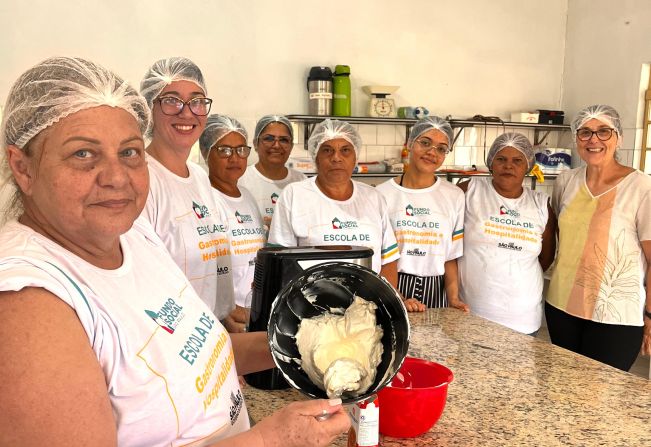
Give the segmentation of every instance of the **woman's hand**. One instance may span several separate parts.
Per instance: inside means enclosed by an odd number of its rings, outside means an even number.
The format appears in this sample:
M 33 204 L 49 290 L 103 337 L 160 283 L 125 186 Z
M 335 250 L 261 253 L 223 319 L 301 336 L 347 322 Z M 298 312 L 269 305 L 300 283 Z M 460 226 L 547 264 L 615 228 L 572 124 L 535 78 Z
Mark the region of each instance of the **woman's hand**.
M 468 305 L 459 299 L 458 298 L 456 299 L 448 299 L 449 308 L 450 307 L 455 308 L 460 310 L 466 313 L 470 313 L 470 309 Z
M 314 447 L 327 446 L 334 440 L 336 436 L 347 431 L 350 426 L 350 421 L 342 406 L 340 398 L 331 400 L 314 400 L 294 402 L 265 418 L 252 427 L 251 431 L 256 433 L 262 438 L 264 447 Z M 317 420 L 318 416 L 331 415 L 323 420 Z
M 403 301 L 404 304 L 408 312 L 424 312 L 427 308 L 423 303 L 418 300 L 414 298 L 408 298 Z
M 243 307 L 236 305 L 236 308 L 231 312 L 229 316 L 224 319 L 222 323 L 226 329 L 230 333 L 241 333 L 246 332 L 246 328 L 248 324 L 249 320 L 249 315 L 248 310 Z
M 246 332 L 246 324 L 235 321 L 231 315 L 228 315 L 222 322 L 222 323 L 226 330 L 230 333 L 242 333 Z
M 246 308 L 236 305 L 235 309 L 232 311 L 230 315 L 235 322 L 239 323 L 248 324 L 249 315 Z

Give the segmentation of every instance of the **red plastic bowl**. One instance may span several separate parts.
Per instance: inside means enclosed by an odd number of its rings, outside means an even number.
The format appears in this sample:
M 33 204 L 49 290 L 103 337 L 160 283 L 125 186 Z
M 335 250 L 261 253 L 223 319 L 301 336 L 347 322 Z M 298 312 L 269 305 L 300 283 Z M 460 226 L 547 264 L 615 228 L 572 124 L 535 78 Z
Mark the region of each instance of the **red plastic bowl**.
M 427 432 L 438 420 L 443 412 L 446 402 L 448 385 L 453 379 L 453 373 L 443 365 L 417 358 L 406 357 L 402 366 L 390 384 L 379 391 L 380 412 L 379 431 L 385 435 L 395 437 L 415 437 Z

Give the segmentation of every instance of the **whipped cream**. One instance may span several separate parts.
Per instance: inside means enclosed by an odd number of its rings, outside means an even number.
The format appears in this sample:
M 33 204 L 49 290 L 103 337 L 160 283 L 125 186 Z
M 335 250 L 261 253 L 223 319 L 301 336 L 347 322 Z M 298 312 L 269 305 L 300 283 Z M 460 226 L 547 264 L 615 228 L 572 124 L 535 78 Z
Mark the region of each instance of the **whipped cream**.
M 367 391 L 374 381 L 377 369 L 382 357 L 383 347 L 380 341 L 383 335 L 383 330 L 376 322 L 375 312 L 377 305 L 355 295 L 353 302 L 342 316 L 328 312 L 316 317 L 302 320 L 296 336 L 296 342 L 301 358 L 302 367 L 314 384 L 325 391 L 330 398 L 340 397 L 345 393 L 353 398 Z

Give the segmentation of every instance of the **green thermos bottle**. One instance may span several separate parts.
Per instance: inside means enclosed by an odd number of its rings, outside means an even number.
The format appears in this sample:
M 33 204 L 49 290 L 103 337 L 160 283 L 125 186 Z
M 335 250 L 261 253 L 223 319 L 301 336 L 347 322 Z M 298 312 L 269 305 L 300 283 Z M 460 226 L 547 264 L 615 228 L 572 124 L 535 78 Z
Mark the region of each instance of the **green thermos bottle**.
M 347 65 L 336 65 L 333 77 L 333 116 L 351 116 L 351 94 L 350 71 L 350 67 Z

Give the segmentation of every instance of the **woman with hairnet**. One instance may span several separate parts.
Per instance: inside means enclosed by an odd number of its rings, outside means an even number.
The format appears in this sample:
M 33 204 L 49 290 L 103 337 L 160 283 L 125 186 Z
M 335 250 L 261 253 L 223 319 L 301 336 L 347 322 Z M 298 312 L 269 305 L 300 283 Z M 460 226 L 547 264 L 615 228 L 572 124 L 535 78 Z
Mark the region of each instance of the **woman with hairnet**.
M 201 298 L 227 326 L 229 330 L 236 330 L 231 321 L 225 320 L 235 307 L 228 236 L 226 232 L 226 217 L 215 202 L 210 182 L 203 168 L 188 160 L 192 146 L 196 143 L 205 127 L 212 100 L 206 96 L 207 92 L 203 76 L 199 68 L 189 59 L 180 56 L 156 61 L 148 70 L 141 82 L 140 90 L 152 112 L 151 142 L 147 148 L 150 179 L 150 192 L 144 213 L 166 245 L 176 263 L 184 272 Z
M 651 277 L 651 179 L 641 172 L 617 162 L 617 150 L 621 147 L 623 134 L 619 115 L 615 109 L 606 105 L 593 105 L 580 110 L 571 125 L 576 141 L 577 152 L 586 165 L 559 174 L 554 185 L 552 204 L 559 218 L 559 240 L 558 255 L 549 288 L 545 310 L 550 336 L 552 343 L 628 372 L 640 351 L 644 354 L 651 354 L 651 289 L 648 282 Z
M 173 260 L 147 220 L 139 217 L 147 199 L 148 174 L 143 135 L 150 121 L 149 107 L 142 97 L 119 77 L 95 63 L 76 58 L 51 58 L 24 72 L 10 90 L 0 131 L 3 151 L 2 178 L 17 186 L 12 219 L 0 231 L 0 349 L 7 359 L 0 370 L 0 445 L 97 446 L 134 445 L 163 446 L 189 444 L 206 446 L 325 445 L 350 425 L 339 403 L 320 400 L 292 404 L 264 419 L 249 431 L 248 413 L 236 376 L 274 366 L 265 333 L 228 334 Z M 333 417 L 321 422 L 314 417 L 329 412 Z
M 265 115 L 257 122 L 254 134 L 253 144 L 258 156 L 258 162 L 254 165 L 249 166 L 238 183 L 248 189 L 255 199 L 260 212 L 264 220 L 265 225 L 269 228 L 273 214 L 275 204 L 283 188 L 291 183 L 303 180 L 307 177 L 302 173 L 285 166 L 293 148 L 293 129 L 291 123 L 286 117 L 278 115 Z
M 451 149 L 453 134 L 450 124 L 439 117 L 431 116 L 418 121 L 411 129 L 407 144 L 410 152 L 409 168 L 405 174 L 377 186 L 377 190 L 384 196 L 388 205 L 391 224 L 400 248 L 400 258 L 398 262 L 398 290 L 406 297 L 412 297 L 428 307 L 454 307 L 468 312 L 468 307 L 459 298 L 457 260 L 463 253 L 464 213 L 463 193 L 455 186 L 447 181 L 438 179 L 435 172 L 441 166 Z
M 235 289 L 235 309 L 230 316 L 234 323 L 235 331 L 244 332 L 248 323 L 251 293 L 257 251 L 266 244 L 266 233 L 263 221 L 254 199 L 247 189 L 237 185 L 238 181 L 244 173 L 251 148 L 247 144 L 247 132 L 240 122 L 233 118 L 223 115 L 211 115 L 199 140 L 201 153 L 208 166 L 210 180 L 216 200 L 221 205 L 226 216 L 231 248 L 232 277 Z
M 486 163 L 492 174 L 490 178 L 471 178 L 469 182 L 458 184 L 465 193 L 465 222 L 464 255 L 459 262 L 461 296 L 475 314 L 523 333 L 535 335 L 541 326 L 543 302 L 543 273 L 551 264 L 554 256 L 556 220 L 549 204 L 549 195 L 523 187 L 525 175 L 533 169 L 535 164 L 535 152 L 527 137 L 518 133 L 506 133 L 497 137 L 491 146 L 486 158 Z
M 283 246 L 336 245 L 343 244 L 365 246 L 373 249 L 372 269 L 386 278 L 392 286 L 397 287 L 397 261 L 400 256 L 397 243 L 390 223 L 384 198 L 371 186 L 352 180 L 352 175 L 362 143 L 359 134 L 348 122 L 327 119 L 316 125 L 308 141 L 308 150 L 316 166 L 317 176 L 285 186 L 277 203 L 269 235 L 269 244 Z M 405 302 L 408 311 L 424 311 L 424 306 L 416 300 L 410 299 Z

